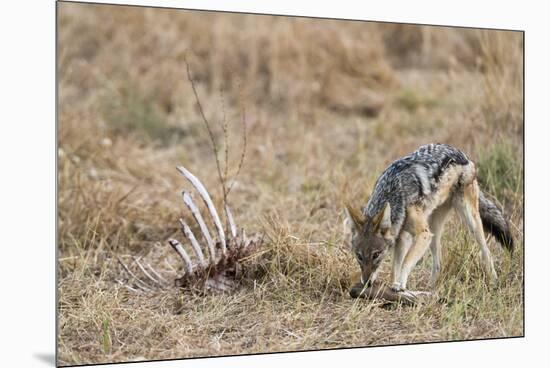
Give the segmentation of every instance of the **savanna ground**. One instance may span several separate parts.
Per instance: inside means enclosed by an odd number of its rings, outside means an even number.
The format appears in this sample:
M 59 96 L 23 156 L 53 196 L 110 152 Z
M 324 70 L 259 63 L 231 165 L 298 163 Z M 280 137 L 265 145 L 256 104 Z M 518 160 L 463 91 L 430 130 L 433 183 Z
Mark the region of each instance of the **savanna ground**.
M 523 200 L 522 33 L 512 32 L 214 13 L 58 3 L 59 152 L 58 161 L 58 291 L 58 363 L 62 365 L 135 360 L 173 358 L 513 336 L 523 335 Z M 342 203 L 364 204 L 376 178 L 391 161 L 428 142 L 445 142 L 463 149 L 478 165 L 482 189 L 506 209 L 518 247 L 512 258 L 491 240 L 499 281 L 496 290 L 487 286 L 480 266 L 478 247 L 454 217 L 444 235 L 443 271 L 436 292 L 448 302 L 432 300 L 421 306 L 382 308 L 380 301 L 352 300 L 347 292 L 358 266 L 347 247 Z M 115 257 L 131 262 L 130 255 L 144 256 L 167 278 L 174 278 L 181 269 L 181 262 L 165 241 L 172 236 L 180 239 L 178 218 L 186 214 L 180 193 L 189 184 L 174 169 L 182 164 L 201 178 L 219 205 L 221 196 L 211 145 L 185 72 L 186 53 L 206 115 L 213 126 L 223 164 L 223 114 L 228 122 L 230 174 L 235 172 L 243 142 L 241 132 L 242 105 L 246 106 L 247 144 L 245 163 L 229 198 L 237 223 L 248 231 L 265 233 L 265 242 L 258 254 L 245 262 L 246 276 L 236 293 L 207 295 L 176 289 L 154 293 L 134 293 L 116 281 L 125 277 Z M 411 289 L 426 289 L 432 256 L 426 255 L 411 275 Z M 384 262 L 382 277 L 388 281 L 389 261 Z

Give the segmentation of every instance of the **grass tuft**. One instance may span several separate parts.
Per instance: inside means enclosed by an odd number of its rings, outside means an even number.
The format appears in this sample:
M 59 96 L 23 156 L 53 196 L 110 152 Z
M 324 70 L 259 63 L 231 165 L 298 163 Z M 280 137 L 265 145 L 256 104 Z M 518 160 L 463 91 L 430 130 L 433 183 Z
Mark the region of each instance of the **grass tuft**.
M 516 200 L 516 194 L 521 193 L 523 186 L 523 163 L 518 148 L 507 141 L 501 141 L 487 148 L 482 151 L 477 162 L 478 176 L 482 188 L 498 198 L 504 203 Z

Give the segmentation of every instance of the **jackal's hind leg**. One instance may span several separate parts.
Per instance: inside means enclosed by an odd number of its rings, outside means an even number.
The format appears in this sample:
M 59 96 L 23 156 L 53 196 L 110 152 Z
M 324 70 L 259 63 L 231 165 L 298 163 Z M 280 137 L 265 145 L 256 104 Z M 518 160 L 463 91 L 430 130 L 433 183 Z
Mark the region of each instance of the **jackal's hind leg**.
M 477 182 L 475 179 L 471 184 L 464 186 L 463 195 L 457 195 L 454 199 L 454 206 L 457 211 L 468 227 L 474 236 L 481 250 L 482 258 L 485 270 L 485 271 L 494 283 L 498 277 L 495 271 L 491 254 L 485 240 L 485 236 L 478 206 L 478 199 L 479 191 Z
M 450 203 L 445 203 L 433 212 L 430 218 L 430 230 L 434 235 L 431 241 L 430 246 L 432 257 L 432 269 L 430 281 L 430 286 L 434 286 L 439 275 L 441 262 L 441 238 L 451 207 Z

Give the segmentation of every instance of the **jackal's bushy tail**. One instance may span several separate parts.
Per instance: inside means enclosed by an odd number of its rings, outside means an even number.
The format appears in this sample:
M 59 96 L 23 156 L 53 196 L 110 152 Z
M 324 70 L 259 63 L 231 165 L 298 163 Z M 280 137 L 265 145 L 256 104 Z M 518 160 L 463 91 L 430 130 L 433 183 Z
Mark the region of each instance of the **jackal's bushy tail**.
M 501 243 L 501 245 L 512 253 L 514 249 L 514 244 L 509 225 L 505 218 L 501 209 L 499 208 L 480 191 L 479 194 L 479 211 L 485 233 L 489 233 L 494 236 L 497 241 Z

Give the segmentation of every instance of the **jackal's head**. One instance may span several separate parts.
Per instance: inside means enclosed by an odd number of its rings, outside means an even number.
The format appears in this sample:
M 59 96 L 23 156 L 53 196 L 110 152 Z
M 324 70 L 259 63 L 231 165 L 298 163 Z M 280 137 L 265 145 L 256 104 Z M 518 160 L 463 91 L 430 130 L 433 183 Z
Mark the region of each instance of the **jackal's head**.
M 389 250 L 395 244 L 395 238 L 391 232 L 391 209 L 389 203 L 386 203 L 385 207 L 374 217 L 365 216 L 360 212 L 348 205 L 346 205 L 349 222 L 351 226 L 351 248 L 361 268 L 361 282 L 367 286 L 376 280 L 378 269 Z

